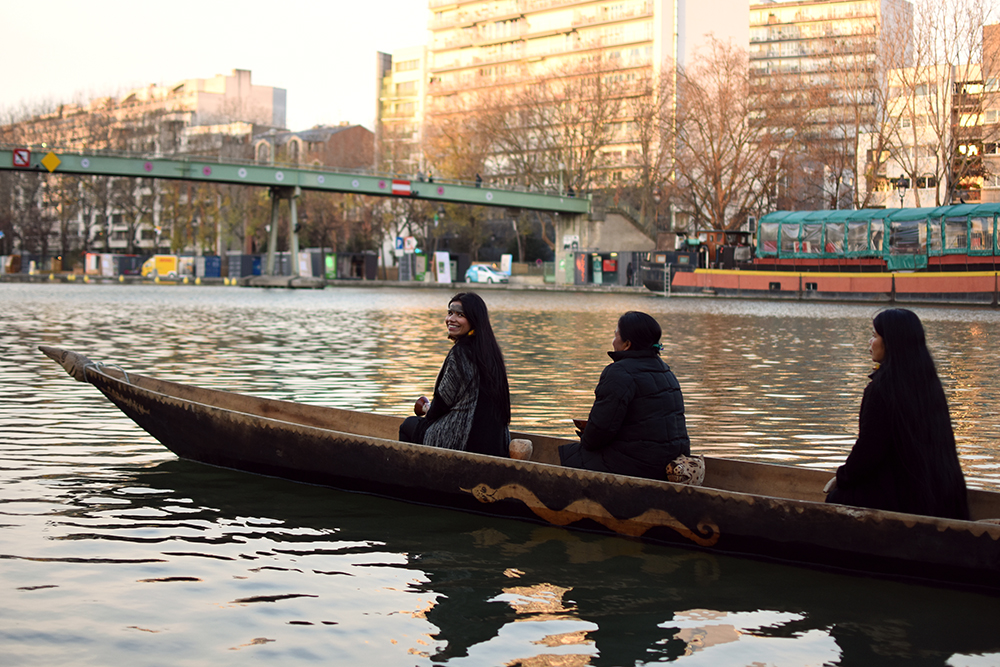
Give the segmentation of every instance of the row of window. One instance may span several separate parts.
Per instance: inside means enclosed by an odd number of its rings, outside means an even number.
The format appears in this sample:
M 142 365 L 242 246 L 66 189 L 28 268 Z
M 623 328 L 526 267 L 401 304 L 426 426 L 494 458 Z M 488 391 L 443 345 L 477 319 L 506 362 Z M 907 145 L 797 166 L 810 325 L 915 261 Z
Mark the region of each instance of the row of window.
M 886 257 L 890 255 L 920 255 L 939 256 L 944 254 L 992 255 L 998 253 L 996 219 L 996 214 L 979 216 L 972 215 L 904 220 L 895 220 L 878 218 L 843 222 L 766 222 L 766 216 L 758 226 L 758 255 L 776 257 Z

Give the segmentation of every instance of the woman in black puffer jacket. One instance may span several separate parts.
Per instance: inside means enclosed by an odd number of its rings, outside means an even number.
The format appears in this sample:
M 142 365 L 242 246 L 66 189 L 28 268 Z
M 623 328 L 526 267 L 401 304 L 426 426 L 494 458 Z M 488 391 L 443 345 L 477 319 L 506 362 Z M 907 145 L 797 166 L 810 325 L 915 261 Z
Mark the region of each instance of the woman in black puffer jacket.
M 660 359 L 661 328 L 654 318 L 645 313 L 630 311 L 620 317 L 612 343 L 614 351 L 607 354 L 615 361 L 604 369 L 595 392 L 596 398 L 579 442 L 560 446 L 561 464 L 571 467 L 656 479 L 666 479 L 666 465 L 679 456 L 690 455 L 690 443 L 686 428 L 683 399 L 679 383 L 667 364 Z

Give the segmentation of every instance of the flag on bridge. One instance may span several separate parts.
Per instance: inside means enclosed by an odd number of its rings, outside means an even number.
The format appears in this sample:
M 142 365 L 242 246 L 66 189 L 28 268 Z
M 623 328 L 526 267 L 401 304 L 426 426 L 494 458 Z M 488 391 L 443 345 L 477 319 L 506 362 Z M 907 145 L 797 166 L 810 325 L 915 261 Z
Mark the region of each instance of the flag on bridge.
M 392 180 L 392 195 L 408 196 L 411 194 L 410 181 L 406 180 Z

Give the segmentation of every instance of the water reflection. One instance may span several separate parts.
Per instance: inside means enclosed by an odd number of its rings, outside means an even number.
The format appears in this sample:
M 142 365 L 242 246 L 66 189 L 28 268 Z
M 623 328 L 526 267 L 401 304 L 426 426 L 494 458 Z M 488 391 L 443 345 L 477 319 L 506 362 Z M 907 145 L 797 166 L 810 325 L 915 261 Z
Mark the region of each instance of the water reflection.
M 694 552 L 657 547 L 631 541 L 421 507 L 220 471 L 187 462 L 171 461 L 124 475 L 126 507 L 97 507 L 86 511 L 92 521 L 54 519 L 70 540 L 117 539 L 132 545 L 155 544 L 171 571 L 184 574 L 161 581 L 143 578 L 131 586 L 204 584 L 218 605 L 241 608 L 268 605 L 280 623 L 319 628 L 350 624 L 349 600 L 381 618 L 399 616 L 418 623 L 421 633 L 368 627 L 374 641 L 406 643 L 407 652 L 439 662 L 470 660 L 476 664 L 577 664 L 604 665 L 645 664 L 697 655 L 723 665 L 738 646 L 739 664 L 752 664 L 754 654 L 767 664 L 801 664 L 794 656 L 843 664 L 869 664 L 891 658 L 919 665 L 945 665 L 954 652 L 968 654 L 1000 651 L 1000 638 L 991 629 L 999 618 L 993 598 L 847 577 Z M 395 607 L 390 600 L 361 602 L 354 590 L 357 577 L 376 578 L 374 596 L 401 594 Z M 220 577 L 220 562 L 229 582 Z

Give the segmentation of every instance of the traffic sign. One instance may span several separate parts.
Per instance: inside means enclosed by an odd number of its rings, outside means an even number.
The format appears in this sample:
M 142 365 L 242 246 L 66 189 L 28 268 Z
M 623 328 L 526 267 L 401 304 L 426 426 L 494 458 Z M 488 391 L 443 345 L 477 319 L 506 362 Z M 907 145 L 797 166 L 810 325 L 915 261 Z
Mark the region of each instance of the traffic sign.
M 30 168 L 30 150 L 25 148 L 15 148 L 13 151 L 13 168 Z
M 404 250 L 409 253 L 412 253 L 416 249 L 417 245 L 417 239 L 412 236 L 407 236 L 404 240 Z

